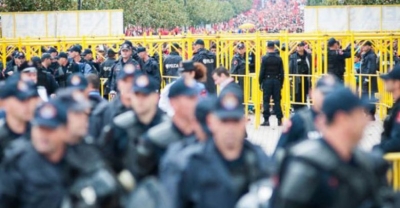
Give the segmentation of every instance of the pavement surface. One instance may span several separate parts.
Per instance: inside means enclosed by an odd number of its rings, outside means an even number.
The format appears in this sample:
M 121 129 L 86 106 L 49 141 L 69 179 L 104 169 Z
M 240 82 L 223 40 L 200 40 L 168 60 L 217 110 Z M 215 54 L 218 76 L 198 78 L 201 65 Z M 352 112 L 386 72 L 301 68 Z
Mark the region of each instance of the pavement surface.
M 273 153 L 282 131 L 283 126 L 278 126 L 276 117 L 272 116 L 271 115 L 270 120 L 271 126 L 267 127 L 263 127 L 261 126 L 257 128 L 254 125 L 254 116 L 250 115 L 249 117 L 250 119 L 247 125 L 247 132 L 249 136 L 249 140 L 255 144 L 260 145 L 266 152 L 269 155 Z M 380 136 L 383 130 L 382 122 L 378 120 L 370 123 L 365 130 L 363 138 L 359 145 L 363 150 L 370 151 L 374 145 L 380 142 Z

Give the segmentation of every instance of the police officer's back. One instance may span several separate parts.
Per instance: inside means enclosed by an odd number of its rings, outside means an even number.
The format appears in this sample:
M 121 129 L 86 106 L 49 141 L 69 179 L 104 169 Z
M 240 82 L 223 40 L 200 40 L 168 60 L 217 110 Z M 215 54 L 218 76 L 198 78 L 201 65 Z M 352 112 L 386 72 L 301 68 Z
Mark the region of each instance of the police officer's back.
M 115 57 L 117 53 L 112 49 L 108 49 L 107 54 L 107 59 L 100 65 L 100 69 L 99 76 L 101 78 L 108 78 L 111 71 L 112 67 L 115 63 L 116 62 L 116 58 Z
M 350 57 L 351 53 L 347 50 L 342 51 L 339 47 L 338 40 L 337 42 L 334 38 L 330 38 L 328 42 L 328 48 L 329 46 L 328 53 L 328 65 L 327 70 L 328 68 L 328 73 L 331 73 L 337 76 L 339 80 L 344 81 L 345 65 L 345 59 Z
M 94 110 L 91 115 L 90 120 L 89 129 L 89 133 L 93 138 L 98 139 L 104 127 L 112 122 L 112 119 L 116 116 L 129 110 L 130 110 L 130 94 L 134 76 L 136 68 L 131 64 L 126 64 L 122 70 L 118 72 L 117 83 L 119 88 L 120 94 L 114 98 L 111 102 L 99 104 Z
M 280 102 L 281 100 L 281 90 L 283 86 L 284 78 L 283 62 L 281 57 L 275 52 L 275 46 L 273 42 L 270 41 L 267 43 L 268 51 L 267 55 L 263 56 L 262 59 L 260 72 L 259 79 L 259 83 L 261 88 L 263 92 L 263 106 L 264 110 L 263 112 L 264 122 L 261 126 L 269 126 L 270 108 L 270 97 L 272 96 L 274 103 L 274 111 L 278 120 L 278 125 L 281 125 L 282 121 L 283 115 Z
M 164 64 L 163 75 L 168 76 L 180 77 L 179 76 L 178 70 L 180 66 L 180 62 L 182 61 L 182 58 L 177 51 L 181 49 L 179 45 L 180 44 L 173 44 L 173 45 L 171 48 L 171 52 L 164 60 Z M 165 80 L 167 84 L 168 83 L 171 81 L 176 80 L 174 79 L 166 78 Z
M 212 73 L 216 67 L 216 55 L 212 53 L 204 48 L 204 41 L 200 39 L 196 41 L 194 46 L 196 51 L 192 59 L 195 62 L 199 62 L 203 64 L 207 67 L 207 80 L 205 84 L 208 93 L 212 94 L 216 93 L 216 87 L 212 78 Z
M 388 189 L 381 183 L 385 177 L 385 169 L 380 170 L 381 164 L 385 167 L 385 163 L 381 156 L 376 158 L 369 154 L 361 151 L 356 147 L 362 138 L 363 132 L 368 122 L 365 118 L 364 109 L 368 103 L 359 99 L 350 89 L 342 87 L 327 95 L 323 103 L 322 108 L 323 116 L 319 117 L 321 126 L 322 139 L 306 140 L 291 148 L 283 163 L 279 172 L 279 184 L 274 194 L 273 203 L 273 207 L 279 208 L 288 207 L 292 208 L 303 207 L 336 207 L 334 208 L 359 207 L 368 204 L 372 207 L 382 207 L 381 201 L 378 197 L 378 193 L 382 193 L 382 189 Z
M 392 93 L 395 102 L 392 108 L 390 113 L 384 121 L 384 126 L 383 124 L 384 130 L 382 134 L 381 143 L 376 147 L 385 153 L 394 152 L 400 152 L 400 136 L 399 138 L 400 132 L 400 88 L 399 84 L 400 80 L 400 66 L 396 65 L 390 72 L 380 76 L 385 81 L 386 89 L 388 92 Z
M 245 139 L 245 123 L 244 110 L 240 103 L 242 93 L 235 88 L 232 88 L 223 92 L 218 99 L 209 122 L 211 129 L 213 139 L 206 142 L 204 146 L 191 155 L 182 173 L 182 179 L 178 182 L 179 186 L 177 207 L 201 207 L 205 208 L 220 207 L 234 207 L 240 197 L 248 192 L 248 188 L 249 184 L 263 178 L 268 176 L 268 159 L 264 152 L 258 147 L 253 145 Z M 232 141 L 232 146 L 228 145 L 227 140 Z

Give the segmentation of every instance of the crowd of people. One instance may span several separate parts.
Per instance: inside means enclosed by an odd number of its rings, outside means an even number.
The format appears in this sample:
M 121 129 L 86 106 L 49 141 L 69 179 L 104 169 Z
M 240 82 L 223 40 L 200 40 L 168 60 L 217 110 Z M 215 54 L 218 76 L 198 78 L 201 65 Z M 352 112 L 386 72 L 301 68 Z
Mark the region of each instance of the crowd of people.
M 189 31 L 193 34 L 215 34 L 219 32 L 226 32 L 239 33 L 261 31 L 265 31 L 271 33 L 275 33 L 284 30 L 294 33 L 298 33 L 303 32 L 304 26 L 304 7 L 307 1 L 303 0 L 267 0 L 263 5 L 261 0 L 254 0 L 252 9 L 239 14 L 228 21 L 219 23 L 212 24 L 208 26 L 191 26 L 185 29 L 178 26 L 174 28 L 155 28 L 138 26 L 129 24 L 125 29 L 125 35 L 128 36 L 157 35 L 177 35 Z M 254 24 L 254 27 L 245 29 L 241 29 L 240 26 L 247 23 Z
M 274 154 L 269 156 L 258 146 L 249 142 L 243 104 L 243 83 L 238 83 L 229 75 L 242 73 L 247 61 L 245 45 L 241 42 L 236 46 L 237 52 L 232 61 L 231 71 L 222 66 L 216 68 L 216 55 L 205 48 L 204 40 L 199 39 L 194 42 L 194 53 L 190 60 L 182 62 L 178 44 L 164 60 L 165 72 L 175 77 L 160 93 L 160 75 L 154 73 L 154 60 L 150 58 L 143 47 L 134 48 L 130 41 L 123 41 L 118 52 L 111 50 L 104 51 L 108 58 L 102 63 L 94 63 L 90 48 L 83 50 L 80 45 L 73 45 L 67 53 L 51 48 L 40 57 L 33 57 L 28 61 L 22 51 L 16 51 L 2 75 L 4 80 L 0 84 L 0 207 L 9 208 L 29 207 L 44 208 L 87 208 L 152 207 L 175 208 L 266 207 L 279 208 L 322 207 L 358 208 L 371 207 L 399 207 L 400 198 L 386 182 L 386 173 L 389 167 L 383 158 L 382 153 L 399 151 L 400 112 L 400 66 L 396 67 L 390 72 L 381 76 L 387 87 L 397 101 L 391 117 L 387 122 L 382 142 L 374 148 L 373 154 L 360 151 L 357 146 L 368 123 L 364 111 L 370 107 L 367 100 L 361 99 L 341 82 L 339 75 L 334 73 L 322 76 L 312 88 L 313 106 L 300 111 L 291 119 L 292 125 L 286 126 Z M 268 41 L 268 55 L 263 56 L 259 82 L 265 94 L 271 93 L 269 86 L 276 86 L 277 93 L 272 93 L 275 99 L 282 86 L 282 61 L 276 50 L 276 42 Z M 302 72 L 309 66 L 303 42 L 298 44 L 295 71 Z M 97 68 L 108 77 L 109 94 L 115 93 L 109 102 L 102 98 L 99 92 L 100 83 Z M 330 50 L 339 51 L 338 41 L 330 39 Z M 216 95 L 216 85 L 220 86 L 220 93 Z

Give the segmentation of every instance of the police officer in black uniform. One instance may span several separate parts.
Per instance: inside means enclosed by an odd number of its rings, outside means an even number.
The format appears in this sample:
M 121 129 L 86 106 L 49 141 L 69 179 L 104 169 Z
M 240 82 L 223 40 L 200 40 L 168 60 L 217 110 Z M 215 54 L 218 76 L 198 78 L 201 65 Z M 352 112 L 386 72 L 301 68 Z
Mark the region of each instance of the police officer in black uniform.
M 22 63 L 24 63 L 26 60 L 25 54 L 22 52 L 20 52 L 16 51 L 14 55 L 14 59 L 7 63 L 6 68 L 4 72 L 5 79 L 6 78 L 7 78 L 13 74 L 14 73 L 18 72 L 18 70 Z
M 331 37 L 328 41 L 328 48 L 329 46 L 328 53 L 328 72 L 337 76 L 339 80 L 344 81 L 345 65 L 345 59 L 350 58 L 352 53 L 348 50 L 341 50 L 339 47 L 338 41 Z
M 98 139 L 104 127 L 112 122 L 113 118 L 131 109 L 131 102 L 130 97 L 135 71 L 137 72 L 135 66 L 132 64 L 125 64 L 123 69 L 119 72 L 117 78 L 117 83 L 120 94 L 110 102 L 101 104 L 96 107 L 93 112 L 90 118 L 89 133 L 93 138 Z
M 313 101 L 313 105 L 309 108 L 305 107 L 297 111 L 283 126 L 283 131 L 278 142 L 275 152 L 275 156 L 280 159 L 285 150 L 298 143 L 306 139 L 312 139 L 319 138 L 320 134 L 315 125 L 315 120 L 320 112 L 321 110 L 323 100 L 325 96 L 332 92 L 336 89 L 342 86 L 339 80 L 334 75 L 328 74 L 320 78 L 316 83 L 315 88 L 311 90 L 310 95 Z
M 56 70 L 59 68 L 59 64 L 57 60 L 58 52 L 54 47 L 50 47 L 49 50 L 46 51 L 46 53 L 50 54 L 51 58 L 51 64 L 49 68 Z
M 99 64 L 94 62 L 93 53 L 91 49 L 85 49 L 83 53 L 82 54 L 83 59 L 93 68 L 97 71 L 96 74 L 100 71 L 100 67 Z
M 158 102 L 157 83 L 152 77 L 145 74 L 137 74 L 135 77 L 131 95 L 131 105 L 132 109 L 115 117 L 111 123 L 105 127 L 99 140 L 98 144 L 109 161 L 116 173 L 120 173 L 124 169 L 128 169 L 133 176 L 137 176 L 141 174 L 139 169 L 131 162 L 137 156 L 136 147 L 140 136 L 146 132 L 151 128 L 170 119 L 157 107 Z
M 295 102 L 300 103 L 307 103 L 307 96 L 309 92 L 309 87 L 311 86 L 310 81 L 311 83 L 311 77 L 306 76 L 311 74 L 311 68 L 312 62 L 311 55 L 304 49 L 305 43 L 300 41 L 297 46 L 297 51 L 290 56 L 289 61 L 289 68 L 290 74 L 297 75 L 301 76 L 294 76 L 293 80 L 294 80 L 295 91 L 294 94 Z M 293 109 L 296 110 L 300 109 L 306 105 L 302 104 L 293 104 Z
M 41 63 L 41 59 L 38 57 L 35 56 L 31 58 L 31 61 L 36 70 L 37 75 L 35 80 L 33 80 L 39 88 L 39 86 L 45 87 L 47 95 L 49 96 L 55 93 L 59 86 L 58 85 L 53 75 L 43 69 Z
M 63 198 L 67 192 L 65 185 L 67 181 L 68 175 L 66 171 L 67 165 L 64 159 L 65 146 L 63 140 L 69 135 L 66 126 L 67 119 L 66 112 L 61 106 L 53 102 L 50 102 L 43 105 L 36 110 L 34 119 L 32 123 L 33 126 L 31 132 L 27 137 L 23 137 L 10 144 L 5 153 L 5 157 L 0 170 L 0 207 L 26 207 L 49 208 L 57 208 L 61 206 Z
M 234 56 L 231 63 L 231 70 L 229 74 L 242 76 L 246 74 L 246 49 L 244 43 L 239 43 L 236 47 L 237 52 Z M 244 90 L 244 77 L 237 77 L 238 83 L 240 87 Z
M 52 62 L 51 61 L 51 55 L 47 53 L 43 53 L 41 57 L 41 61 L 42 69 L 43 70 L 49 73 L 54 76 L 55 74 L 55 69 L 51 68 L 50 67 Z
M 22 136 L 24 134 L 30 132 L 30 127 L 29 122 L 33 117 L 34 111 L 38 102 L 38 93 L 35 86 L 34 82 L 27 82 L 20 80 L 18 74 L 15 74 L 8 78 L 0 93 L 0 97 L 2 104 L 3 109 L 7 112 L 7 116 L 0 120 L 0 162 L 3 158 L 4 154 L 4 150 L 9 144 L 11 142 Z
M 163 72 L 164 76 L 168 76 L 179 77 L 179 75 L 178 70 L 180 65 L 179 65 L 182 60 L 182 58 L 179 54 L 179 50 L 181 50 L 181 48 L 178 43 L 174 43 L 171 48 L 171 51 L 169 55 L 164 59 L 163 64 L 164 62 L 164 67 Z M 167 84 L 175 80 L 177 80 L 173 78 L 165 78 L 165 80 L 166 84 Z
M 190 77 L 178 79 L 171 87 L 168 95 L 171 105 L 175 112 L 171 122 L 164 122 L 151 128 L 141 137 L 137 147 L 138 151 L 138 154 L 133 163 L 139 170 L 135 178 L 140 179 L 146 176 L 158 174 L 158 166 L 161 159 L 164 155 L 169 145 L 175 142 L 180 141 L 193 136 L 198 125 L 194 114 L 199 92 L 196 87 L 196 81 Z
M 108 78 L 107 85 L 108 85 L 110 89 L 110 93 L 109 93 L 112 98 L 117 94 L 117 79 L 118 75 L 122 69 L 123 69 L 126 64 L 130 64 L 134 66 L 136 71 L 137 70 L 141 70 L 140 64 L 136 61 L 137 60 L 132 59 L 132 55 L 133 47 L 131 43 L 127 42 L 122 45 L 120 49 L 121 56 L 120 58 L 115 64 L 112 68 Z
M 317 121 L 321 126 L 322 139 L 306 140 L 291 148 L 288 154 L 285 158 L 279 172 L 279 184 L 274 194 L 272 207 L 280 208 L 315 207 L 336 207 L 347 208 L 362 207 L 370 205 L 366 207 L 384 207 L 381 203 L 380 193 L 385 189 L 389 190 L 389 188 L 384 186 L 382 182 L 384 182 L 386 170 L 379 171 L 380 164 L 386 164 L 381 156 L 379 158 L 362 151 L 357 148 L 359 142 L 362 138 L 363 132 L 368 123 L 368 119 L 365 119 L 364 109 L 369 103 L 359 99 L 349 88 L 342 87 L 326 96 L 322 106 L 322 114 Z
M 142 67 L 142 71 L 152 77 L 158 83 L 156 87 L 159 87 L 156 89 L 160 90 L 161 86 L 161 76 L 159 68 L 159 65 L 156 60 L 150 57 L 147 53 L 146 48 L 142 47 L 138 47 L 137 50 L 137 52 L 139 56 L 143 61 Z
M 380 76 L 385 81 L 385 85 L 386 91 L 392 93 L 393 98 L 395 101 L 390 113 L 386 118 L 383 125 L 384 129 L 381 139 L 381 143 L 374 148 L 379 149 L 385 153 L 394 152 L 400 152 L 400 136 L 399 138 L 400 132 L 400 66 L 396 65 L 390 72 Z
M 372 44 L 370 41 L 366 41 L 362 47 L 363 52 L 361 63 L 361 68 L 360 73 L 363 75 L 373 75 L 371 76 L 361 76 L 362 89 L 362 93 L 366 95 L 370 95 L 374 97 L 376 92 L 378 91 L 377 78 L 378 77 L 374 76 L 379 69 L 379 67 L 377 64 L 377 57 L 375 53 L 372 49 Z
M 270 108 L 270 97 L 272 96 L 274 103 L 274 111 L 278 120 L 278 125 L 282 124 L 283 113 L 281 107 L 281 90 L 283 86 L 284 79 L 284 75 L 283 62 L 281 58 L 275 51 L 275 47 L 274 42 L 268 41 L 267 45 L 268 49 L 267 55 L 263 56 L 262 59 L 260 72 L 259 81 L 260 86 L 263 91 L 263 106 L 264 110 L 263 114 L 264 118 L 264 123 L 260 124 L 263 126 L 269 126 Z
M 66 83 L 69 78 L 72 74 L 79 73 L 80 73 L 78 64 L 74 63 L 76 62 L 70 61 L 68 59 L 68 54 L 63 52 L 59 52 L 61 53 L 55 58 L 58 59 L 59 66 L 60 66 L 55 73 L 55 78 L 59 85 L 59 86 L 63 88 L 66 87 Z
M 107 52 L 107 58 L 100 66 L 99 77 L 102 78 L 108 78 L 111 71 L 111 67 L 115 64 L 116 60 L 116 54 L 117 54 L 114 50 L 110 48 Z
M 239 198 L 249 191 L 248 188 L 250 184 L 260 179 L 269 175 L 268 168 L 268 158 L 260 147 L 253 145 L 245 139 L 245 132 L 246 120 L 244 116 L 244 110 L 240 102 L 242 94 L 237 88 L 230 88 L 221 93 L 209 121 L 209 127 L 212 133 L 212 139 L 205 143 L 202 148 L 198 148 L 197 152 L 192 153 L 185 166 L 181 178 L 178 182 L 178 192 L 177 197 L 173 200 L 178 200 L 177 207 L 206 207 L 210 208 L 225 207 L 234 207 Z
M 207 67 L 207 80 L 205 84 L 208 93 L 213 94 L 217 93 L 216 92 L 216 87 L 212 78 L 212 72 L 215 70 L 216 66 L 216 55 L 213 53 L 209 51 L 204 48 L 204 41 L 200 39 L 199 39 L 195 41 L 194 46 L 194 50 L 195 52 L 192 59 L 193 62 L 199 62 L 203 64 Z

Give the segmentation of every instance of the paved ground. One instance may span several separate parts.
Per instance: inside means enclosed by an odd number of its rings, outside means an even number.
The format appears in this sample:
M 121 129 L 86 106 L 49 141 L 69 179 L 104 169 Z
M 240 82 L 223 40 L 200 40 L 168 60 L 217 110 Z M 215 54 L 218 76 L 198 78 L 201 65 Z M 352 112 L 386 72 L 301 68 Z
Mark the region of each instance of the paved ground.
M 250 115 L 250 120 L 247 126 L 247 133 L 248 131 L 250 141 L 261 146 L 265 150 L 267 154 L 271 154 L 274 150 L 276 146 L 278 140 L 281 134 L 282 128 L 283 127 L 277 126 L 277 120 L 274 116 L 270 118 L 271 127 L 260 127 L 256 129 L 254 125 L 254 117 Z M 360 143 L 360 147 L 365 150 L 370 150 L 374 144 L 379 143 L 380 139 L 380 135 L 382 131 L 382 121 L 375 121 L 371 122 L 364 133 L 364 138 Z

